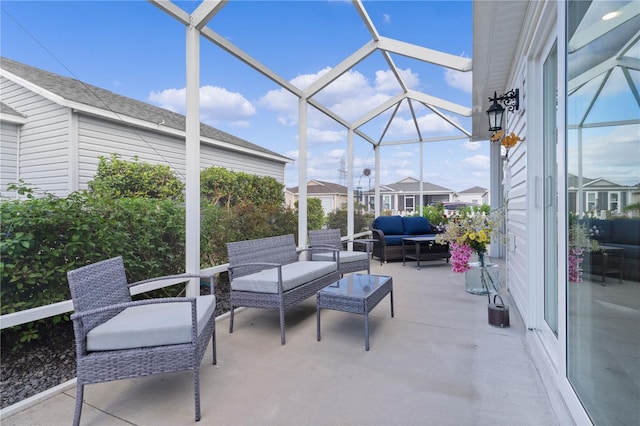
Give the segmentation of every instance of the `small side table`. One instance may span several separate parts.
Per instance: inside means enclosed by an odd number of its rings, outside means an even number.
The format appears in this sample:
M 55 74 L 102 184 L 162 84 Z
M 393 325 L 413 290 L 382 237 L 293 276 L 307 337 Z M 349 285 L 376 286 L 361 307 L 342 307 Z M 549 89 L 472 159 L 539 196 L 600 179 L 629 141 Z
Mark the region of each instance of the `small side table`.
M 371 255 L 372 260 L 373 258 L 373 248 L 376 241 L 378 241 L 378 240 L 371 238 L 363 238 L 361 239 L 356 239 L 352 241 L 355 242 L 361 242 L 367 244 L 367 246 Z
M 598 249 L 601 251 L 603 260 L 602 261 L 602 285 L 605 285 L 606 279 L 606 274 L 618 272 L 619 283 L 623 283 L 624 249 L 619 247 L 612 246 L 600 244 Z M 618 261 L 617 265 L 617 269 L 613 269 L 612 265 L 609 265 L 609 261 L 612 256 L 616 256 Z
M 317 341 L 321 341 L 320 314 L 321 308 L 364 315 L 365 319 L 365 349 L 369 352 L 369 332 L 368 313 L 388 294 L 390 294 L 391 310 L 391 317 L 394 317 L 393 296 L 393 282 L 391 276 L 383 276 L 363 274 L 349 274 L 349 275 L 330 285 L 321 290 L 317 294 Z

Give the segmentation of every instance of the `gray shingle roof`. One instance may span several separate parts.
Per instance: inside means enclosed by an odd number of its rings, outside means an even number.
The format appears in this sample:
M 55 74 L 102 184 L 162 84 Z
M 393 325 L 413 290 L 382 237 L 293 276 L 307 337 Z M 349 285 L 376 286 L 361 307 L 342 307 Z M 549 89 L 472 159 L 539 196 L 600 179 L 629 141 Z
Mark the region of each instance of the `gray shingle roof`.
M 483 193 L 487 191 L 487 189 L 479 186 L 475 186 L 459 192 L 460 193 Z
M 157 124 L 161 123 L 165 126 L 183 131 L 185 130 L 185 116 L 159 107 L 114 93 L 72 78 L 62 76 L 21 63 L 4 57 L 0 57 L 0 67 L 11 73 L 67 100 L 92 107 Z M 247 149 L 280 157 L 285 162 L 289 161 L 289 158 L 210 126 L 201 123 L 201 136 L 232 144 Z
M 307 183 L 307 194 L 347 194 L 347 187 L 335 183 L 323 181 L 316 180 L 312 180 Z M 287 188 L 287 190 L 295 194 L 299 193 L 299 187 L 297 186 L 295 187 Z
M 394 191 L 399 192 L 399 191 L 408 192 L 416 192 L 416 193 L 420 191 L 420 180 L 413 178 L 406 178 L 402 180 L 395 183 L 384 185 Z M 423 182 L 423 192 L 448 192 L 453 193 L 454 191 L 450 189 L 428 182 Z

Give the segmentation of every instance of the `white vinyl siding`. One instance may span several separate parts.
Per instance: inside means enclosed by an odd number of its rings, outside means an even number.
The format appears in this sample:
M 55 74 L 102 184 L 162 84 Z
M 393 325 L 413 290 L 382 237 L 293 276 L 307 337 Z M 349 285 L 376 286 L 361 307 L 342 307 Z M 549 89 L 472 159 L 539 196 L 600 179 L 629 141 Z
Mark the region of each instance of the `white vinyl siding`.
M 7 184 L 18 181 L 17 170 L 17 144 L 19 129 L 18 125 L 4 122 L 0 122 L 0 195 L 6 197 L 14 197 L 16 192 L 7 192 Z
M 78 124 L 78 163 L 79 189 L 86 189 L 88 183 L 95 174 L 100 156 L 110 157 L 112 153 L 118 154 L 122 159 L 129 160 L 136 154 L 140 161 L 155 164 L 168 164 L 180 179 L 184 181 L 186 176 L 185 146 L 184 139 L 137 128 L 132 126 L 85 115 L 79 115 Z M 213 166 L 224 167 L 230 170 L 245 172 L 262 176 L 271 176 L 284 184 L 284 163 L 266 160 L 246 154 L 223 149 L 206 143 L 201 143 L 201 169 Z
M 0 78 L 0 87 L 3 102 L 24 116 L 27 121 L 20 126 L 19 137 L 13 136 L 13 142 L 2 143 L 2 154 L 0 184 L 5 188 L 8 180 L 13 182 L 22 179 L 38 191 L 45 191 L 62 197 L 77 189 L 87 189 L 89 181 L 94 177 L 100 156 L 110 157 L 113 152 L 128 160 L 135 156 L 142 162 L 157 164 L 169 164 L 179 178 L 184 181 L 186 175 L 185 146 L 184 137 L 176 136 L 158 131 L 142 129 L 133 125 L 79 112 L 59 104 L 5 78 Z M 284 184 L 285 161 L 273 160 L 215 145 L 217 141 L 201 143 L 201 168 L 216 166 L 234 171 L 272 177 Z
M 506 266 L 510 293 L 524 318 L 527 314 L 529 297 L 528 292 L 528 258 L 530 254 L 531 247 L 528 243 L 527 229 L 530 218 L 527 213 L 528 196 L 533 192 L 529 189 L 530 182 L 527 178 L 527 142 L 521 142 L 509 151 L 509 162 L 504 165 L 510 167 L 511 180 L 507 203 L 507 251 L 508 261 Z M 506 112 L 505 123 L 509 133 L 513 132 L 521 138 L 528 141 L 526 123 L 522 115 L 516 112 Z M 522 86 L 522 79 L 518 78 L 514 82 L 509 84 L 505 92 L 512 87 L 520 87 L 520 93 L 526 93 L 527 88 Z M 521 76 L 526 72 L 526 64 L 522 60 L 517 66 L 516 75 Z M 521 109 L 526 108 L 521 99 Z
M 19 177 L 34 188 L 57 194 L 65 194 L 68 190 L 68 154 L 69 113 L 67 108 L 63 107 L 8 80 L 3 78 L 1 84 L 3 102 L 28 118 L 27 122 L 22 126 L 20 136 L 20 154 Z
M 284 184 L 284 174 L 285 164 L 280 162 L 268 160 L 248 154 L 224 149 L 205 143 L 201 143 L 201 167 L 204 168 L 212 166 L 223 167 L 236 172 L 244 172 L 261 176 L 272 177 L 276 179 L 280 183 Z

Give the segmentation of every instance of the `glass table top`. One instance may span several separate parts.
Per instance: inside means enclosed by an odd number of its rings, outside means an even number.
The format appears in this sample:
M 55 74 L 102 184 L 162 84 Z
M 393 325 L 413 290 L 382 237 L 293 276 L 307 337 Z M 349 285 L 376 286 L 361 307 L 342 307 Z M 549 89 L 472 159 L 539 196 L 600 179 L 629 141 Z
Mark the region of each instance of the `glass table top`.
M 359 274 L 350 274 L 319 291 L 326 294 L 341 295 L 351 297 L 366 297 L 385 284 L 392 278 L 388 276 Z

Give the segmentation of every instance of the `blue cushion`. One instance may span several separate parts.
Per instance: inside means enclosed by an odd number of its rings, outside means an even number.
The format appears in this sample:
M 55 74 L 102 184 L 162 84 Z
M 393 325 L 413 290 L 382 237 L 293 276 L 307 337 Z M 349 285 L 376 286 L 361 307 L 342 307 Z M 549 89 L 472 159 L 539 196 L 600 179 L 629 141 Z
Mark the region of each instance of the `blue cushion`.
M 404 234 L 409 235 L 414 235 L 427 234 L 432 233 L 431 225 L 428 219 L 424 217 L 416 216 L 411 217 L 404 217 L 403 220 Z
M 403 238 L 406 238 L 406 235 L 403 234 L 399 235 L 386 235 L 385 233 L 385 242 L 387 246 L 398 246 L 402 245 L 403 241 Z
M 404 233 L 403 227 L 402 216 L 380 216 L 375 219 L 374 224 L 374 228 L 382 231 L 385 235 L 399 235 Z
M 634 219 L 616 219 L 612 221 L 613 223 L 613 234 L 611 237 L 611 242 L 616 244 L 633 245 L 640 245 L 640 220 Z

